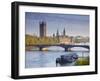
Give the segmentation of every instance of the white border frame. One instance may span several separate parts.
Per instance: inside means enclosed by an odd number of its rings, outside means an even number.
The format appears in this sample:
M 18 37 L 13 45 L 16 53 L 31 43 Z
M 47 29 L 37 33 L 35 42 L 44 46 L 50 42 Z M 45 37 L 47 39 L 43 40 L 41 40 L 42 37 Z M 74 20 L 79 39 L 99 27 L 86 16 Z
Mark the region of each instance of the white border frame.
M 37 75 L 46 74 L 65 73 L 84 72 L 95 71 L 95 11 L 95 10 L 78 9 L 68 8 L 62 8 L 48 7 L 32 6 L 26 6 L 20 5 L 19 8 L 19 73 L 20 77 L 22 75 Z M 88 66 L 80 66 L 82 67 L 78 66 L 66 67 L 67 68 L 63 67 L 59 67 L 55 68 L 57 67 L 47 68 L 48 67 L 44 68 L 33 68 L 25 69 L 25 12 L 35 12 L 48 13 L 52 13 L 67 14 L 77 14 L 86 15 L 90 15 L 90 65 Z M 92 50 L 93 48 L 94 50 Z M 69 70 L 70 69 L 72 70 Z

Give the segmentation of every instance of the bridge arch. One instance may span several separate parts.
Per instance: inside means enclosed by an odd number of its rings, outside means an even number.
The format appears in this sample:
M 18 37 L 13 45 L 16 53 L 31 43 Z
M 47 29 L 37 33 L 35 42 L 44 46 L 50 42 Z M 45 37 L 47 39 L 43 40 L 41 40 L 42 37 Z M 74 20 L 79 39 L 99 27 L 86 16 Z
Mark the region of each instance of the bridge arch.
M 89 46 L 77 45 L 69 45 L 64 47 L 66 52 L 67 51 L 68 51 L 72 49 L 73 48 L 77 48 L 81 49 L 79 48 L 86 49 L 89 51 Z
M 46 49 L 53 51 L 57 51 L 55 50 L 60 51 L 58 50 L 64 51 L 64 48 L 60 46 L 48 46 L 43 48 L 48 48 Z
M 89 51 L 89 49 L 84 47 L 71 47 L 70 50 L 74 51 L 78 50 L 76 51 Z

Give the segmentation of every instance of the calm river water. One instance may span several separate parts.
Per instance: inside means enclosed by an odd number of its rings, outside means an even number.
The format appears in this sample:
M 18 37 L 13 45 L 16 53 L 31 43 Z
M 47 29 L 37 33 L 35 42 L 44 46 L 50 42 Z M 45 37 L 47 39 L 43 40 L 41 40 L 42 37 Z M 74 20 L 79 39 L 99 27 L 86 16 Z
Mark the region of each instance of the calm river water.
M 84 57 L 82 56 L 87 57 L 89 56 L 89 52 L 85 51 L 81 51 L 75 52 L 76 51 L 72 52 L 66 52 L 63 50 L 59 50 L 57 51 L 26 51 L 25 58 L 25 68 L 33 68 L 37 67 L 35 68 L 39 67 L 37 68 L 42 67 L 56 67 L 56 58 L 60 57 L 62 55 L 66 55 L 71 53 L 75 53 L 80 57 Z M 74 65 L 73 63 L 72 65 Z

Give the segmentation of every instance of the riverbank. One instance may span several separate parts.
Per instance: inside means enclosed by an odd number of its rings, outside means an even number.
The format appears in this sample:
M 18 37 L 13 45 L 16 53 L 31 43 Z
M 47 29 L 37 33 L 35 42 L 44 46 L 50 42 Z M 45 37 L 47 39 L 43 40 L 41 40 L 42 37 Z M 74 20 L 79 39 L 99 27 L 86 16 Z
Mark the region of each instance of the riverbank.
M 25 51 L 38 51 L 40 49 L 32 46 L 26 46 L 25 49 Z
M 89 65 L 89 57 L 82 57 L 78 58 L 78 59 L 75 64 L 75 65 L 79 66 L 80 65 Z

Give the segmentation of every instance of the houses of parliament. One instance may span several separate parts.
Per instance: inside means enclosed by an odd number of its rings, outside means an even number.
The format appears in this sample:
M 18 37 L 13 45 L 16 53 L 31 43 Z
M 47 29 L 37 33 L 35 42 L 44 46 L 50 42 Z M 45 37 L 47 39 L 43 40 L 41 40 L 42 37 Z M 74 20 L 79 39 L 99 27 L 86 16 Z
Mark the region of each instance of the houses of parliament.
M 70 37 L 66 36 L 66 31 L 64 27 L 62 35 L 59 34 L 59 32 L 58 28 L 56 33 L 53 33 L 52 37 L 54 37 L 58 39 L 60 43 L 67 43 L 65 44 L 69 43 L 67 44 L 72 43 L 72 39 Z M 39 37 L 48 37 L 47 34 L 47 26 L 46 22 L 43 21 L 39 23 Z

